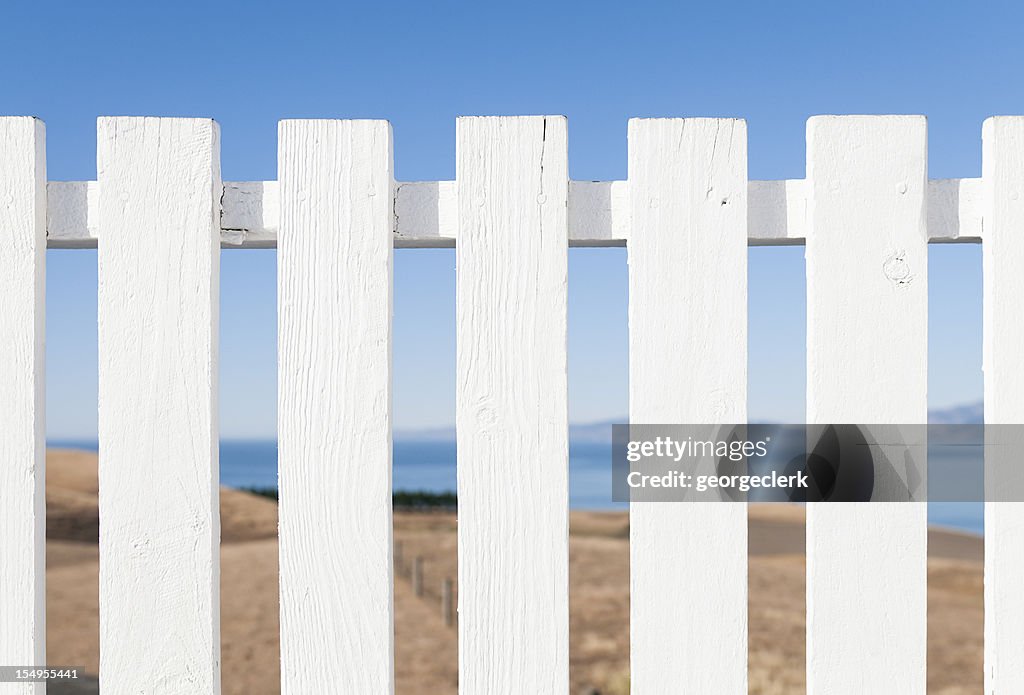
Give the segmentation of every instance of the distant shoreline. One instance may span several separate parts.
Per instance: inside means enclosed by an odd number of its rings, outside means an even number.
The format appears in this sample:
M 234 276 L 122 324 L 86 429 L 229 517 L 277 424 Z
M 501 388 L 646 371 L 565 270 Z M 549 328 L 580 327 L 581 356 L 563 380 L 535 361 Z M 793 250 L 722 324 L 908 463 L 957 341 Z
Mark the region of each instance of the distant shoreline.
M 395 508 L 433 510 L 455 508 L 455 492 L 457 485 L 455 470 L 456 454 L 454 441 L 414 441 L 395 438 L 394 457 L 394 483 L 396 496 L 424 495 L 421 499 L 407 504 L 398 500 L 394 501 Z M 277 440 L 221 439 L 220 484 L 239 490 L 262 490 L 264 497 L 275 497 L 277 486 Z M 570 442 L 570 509 L 581 511 L 625 511 L 629 506 L 611 502 L 611 477 L 609 454 L 603 445 L 587 442 Z M 982 503 L 952 503 L 939 502 L 929 504 L 929 526 L 975 537 L 984 537 L 984 507 Z M 97 440 L 56 439 L 47 442 L 48 448 L 78 449 L 94 453 L 98 451 Z M 452 494 L 451 507 L 440 501 L 441 496 Z

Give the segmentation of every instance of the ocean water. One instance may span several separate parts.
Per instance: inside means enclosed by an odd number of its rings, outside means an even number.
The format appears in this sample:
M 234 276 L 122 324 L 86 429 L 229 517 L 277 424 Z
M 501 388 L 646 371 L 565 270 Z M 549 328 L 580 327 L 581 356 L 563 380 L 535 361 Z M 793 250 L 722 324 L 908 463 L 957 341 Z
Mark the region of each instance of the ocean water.
M 393 448 L 393 486 L 395 490 L 423 490 L 435 492 L 456 490 L 456 449 L 454 441 L 419 441 L 397 440 Z M 570 445 L 569 468 L 569 502 L 573 509 L 626 509 L 628 505 L 611 500 L 611 453 L 608 444 L 574 443 Z M 243 441 L 223 440 L 220 446 L 220 464 L 221 484 L 233 487 L 277 487 L 277 447 L 275 441 Z M 983 504 L 979 502 L 931 502 L 929 506 L 929 523 L 975 534 L 983 534 Z M 97 451 L 96 441 L 52 441 L 49 445 L 78 448 Z
M 439 492 L 456 490 L 456 448 L 454 442 L 438 441 L 410 441 L 398 440 L 393 444 L 393 489 L 398 490 L 420 490 Z M 599 444 L 578 444 L 570 446 L 570 506 L 582 509 L 626 509 L 627 504 L 611 502 L 611 468 L 609 446 Z M 220 452 L 221 483 L 233 487 L 277 487 L 277 451 L 275 442 L 256 442 L 222 441 Z

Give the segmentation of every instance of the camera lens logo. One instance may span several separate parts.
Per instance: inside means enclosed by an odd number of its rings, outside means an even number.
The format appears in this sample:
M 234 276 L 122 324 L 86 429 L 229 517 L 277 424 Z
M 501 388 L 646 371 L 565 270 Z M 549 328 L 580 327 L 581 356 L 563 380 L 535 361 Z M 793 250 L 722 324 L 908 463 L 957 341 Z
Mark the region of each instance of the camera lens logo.
M 912 454 L 913 447 L 901 437 L 898 428 L 841 424 L 781 427 L 776 432 L 768 455 L 764 460 L 735 462 L 723 457 L 718 459 L 716 469 L 719 476 L 746 473 L 748 465 L 761 474 L 774 469 L 786 477 L 802 473 L 806 480 L 806 487 L 798 486 L 772 492 L 774 501 L 820 502 L 912 501 L 924 499 L 923 479 Z M 722 500 L 745 501 L 747 496 L 732 489 L 719 492 Z
M 875 490 L 876 474 L 876 462 L 864 434 L 857 425 L 848 424 L 844 425 L 828 425 L 823 427 L 810 452 L 791 461 L 790 466 L 802 467 L 808 477 L 809 487 L 796 493 L 794 501 L 813 502 L 821 501 L 838 502 L 870 501 Z

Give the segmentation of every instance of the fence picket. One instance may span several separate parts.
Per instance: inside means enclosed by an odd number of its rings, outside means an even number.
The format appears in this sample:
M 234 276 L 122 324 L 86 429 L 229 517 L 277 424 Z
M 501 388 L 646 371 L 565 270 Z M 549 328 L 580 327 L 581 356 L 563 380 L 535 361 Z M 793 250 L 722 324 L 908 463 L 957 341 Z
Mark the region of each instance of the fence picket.
M 280 560 L 282 693 L 312 693 L 327 689 L 355 693 L 393 693 L 391 443 L 391 353 L 393 180 L 391 127 L 386 121 L 287 120 L 280 123 L 278 160 L 281 192 L 280 244 L 278 254 Z
M 807 410 L 809 423 L 924 424 L 927 416 L 927 249 L 926 213 L 927 139 L 925 118 L 914 116 L 822 116 L 807 121 L 808 232 L 806 245 L 807 301 Z M 925 504 L 893 502 L 807 505 L 807 685 L 809 695 L 895 692 L 924 695 L 926 681 L 926 589 L 927 509 Z
M 459 118 L 457 129 L 457 172 L 459 232 L 457 251 L 457 390 L 460 690 L 464 695 L 512 693 L 568 693 L 568 583 L 567 304 L 568 188 L 566 119 L 558 116 L 513 118 Z
M 45 428 L 44 389 L 46 165 L 45 158 L 45 127 L 41 121 L 26 117 L 0 118 L 0 295 L 3 309 L 0 313 L 0 383 L 4 392 L 0 402 L 0 551 L 0 596 L 4 602 L 0 610 L 0 664 L 45 665 Z M 43 683 L 0 684 L 0 693 L 44 694 Z
M 629 124 L 629 184 L 632 225 L 628 242 L 629 271 L 630 417 L 631 423 L 742 423 L 746 420 L 747 368 L 747 166 L 745 121 L 730 119 L 632 119 Z M 745 503 L 646 503 L 630 505 L 631 609 L 631 688 L 640 693 L 747 693 L 747 520 Z
M 219 287 L 219 198 L 221 189 L 218 126 L 210 120 L 162 118 L 100 118 L 98 124 L 99 211 L 104 240 L 98 251 L 99 294 L 98 298 L 99 344 L 100 677 L 105 694 L 220 692 L 217 374 Z
M 986 424 L 1024 423 L 1024 368 L 1020 365 L 1024 347 L 1021 319 L 1024 307 L 1024 207 L 1024 117 L 999 117 L 986 120 L 983 131 L 983 183 L 986 188 L 984 218 L 983 258 L 984 336 L 984 413 Z M 1010 693 L 1024 691 L 1024 595 L 1021 590 L 1024 573 L 1024 502 L 994 501 L 985 504 L 985 632 L 985 694 Z M 985 457 L 1009 456 L 1012 461 L 1000 460 L 1000 466 L 986 466 L 986 495 L 997 492 L 993 487 L 1009 481 L 996 479 L 995 471 L 1013 471 L 1021 448 L 1015 447 L 1001 452 L 990 447 Z

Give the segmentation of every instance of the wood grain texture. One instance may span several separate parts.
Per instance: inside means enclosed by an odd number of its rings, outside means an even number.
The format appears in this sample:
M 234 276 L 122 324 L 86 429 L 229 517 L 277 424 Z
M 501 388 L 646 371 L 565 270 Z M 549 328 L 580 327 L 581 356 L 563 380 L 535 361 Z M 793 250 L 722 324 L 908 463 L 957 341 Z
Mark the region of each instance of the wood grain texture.
M 0 529 L 0 665 L 46 665 L 45 592 L 45 339 L 45 226 L 46 190 L 45 126 L 35 118 L 0 118 L 0 331 L 0 386 Z M 0 694 L 44 694 L 44 684 L 0 683 Z
M 105 695 L 220 693 L 219 576 L 219 501 L 217 377 L 219 285 L 218 203 L 221 190 L 218 126 L 208 119 L 102 118 L 98 122 L 99 213 L 103 239 L 98 251 L 100 600 L 100 678 Z
M 808 423 L 925 424 L 927 416 L 927 300 L 928 294 L 926 212 L 927 133 L 923 116 L 825 116 L 807 121 L 808 231 L 806 254 L 807 290 L 807 401 Z M 926 681 L 926 504 L 893 502 L 807 505 L 807 680 L 809 695 L 879 693 L 924 694 Z
M 568 690 L 568 509 L 567 374 L 567 130 L 565 118 L 547 116 L 514 118 L 460 118 L 457 127 L 457 179 L 460 228 L 457 254 L 457 395 L 459 582 L 459 684 L 463 695 L 491 695 L 527 693 L 565 694 Z
M 983 326 L 984 410 L 986 424 L 1024 424 L 1024 328 L 1021 321 L 1024 307 L 1024 117 L 1003 117 L 986 119 L 983 130 L 983 164 L 985 237 L 983 244 Z M 1024 563 L 1024 502 L 988 501 L 985 506 L 985 694 L 990 695 L 1024 692 Z M 1000 486 L 1020 481 L 1007 480 L 1006 474 L 1019 469 L 1020 446 L 1010 447 L 986 447 L 986 500 L 1000 497 Z
M 454 181 L 396 183 L 394 242 L 396 248 L 455 247 L 458 225 L 457 195 Z M 629 193 L 627 181 L 569 181 L 569 247 L 620 247 L 626 244 L 630 223 Z M 806 180 L 800 180 L 752 181 L 748 182 L 748 243 L 753 246 L 803 245 L 806 225 Z M 276 248 L 280 205 L 278 181 L 259 182 L 225 182 L 222 203 L 221 241 L 224 248 Z M 935 243 L 978 243 L 981 236 L 981 179 L 943 179 L 928 182 L 928 239 Z M 95 209 L 99 194 L 96 182 L 49 182 L 48 248 L 95 248 L 99 232 Z
M 742 423 L 746 421 L 747 367 L 747 169 L 745 121 L 730 119 L 632 119 L 629 124 L 629 183 L 632 227 L 628 244 L 629 306 L 630 422 L 636 424 L 681 423 Z M 631 616 L 631 689 L 638 693 L 747 693 L 747 521 L 745 504 L 635 502 L 630 504 Z
M 279 446 L 282 693 L 303 695 L 328 689 L 349 693 L 393 693 L 391 441 L 392 258 L 393 184 L 391 128 L 386 121 L 287 120 L 279 125 L 279 179 L 281 183 L 281 243 L 278 252 Z

